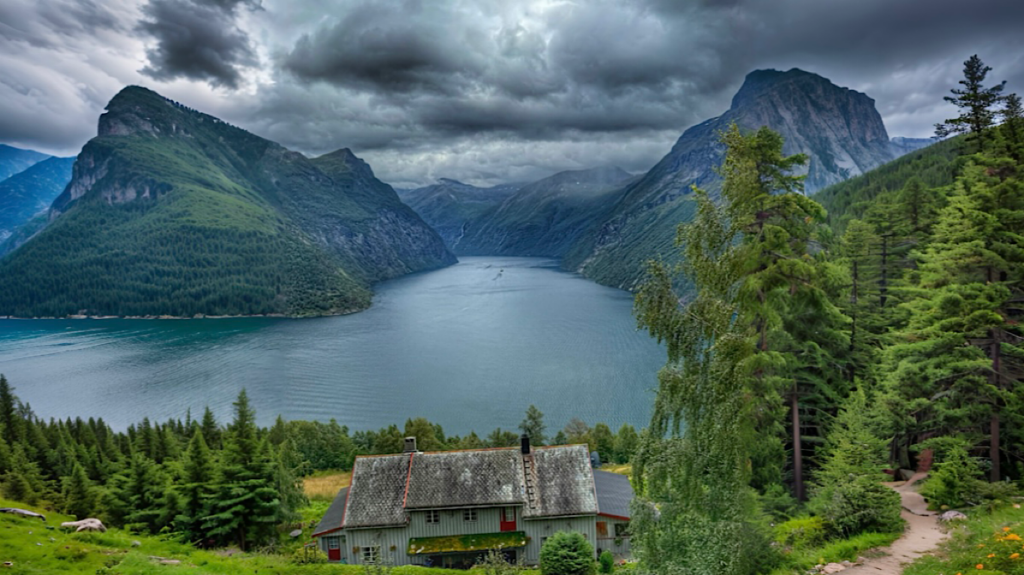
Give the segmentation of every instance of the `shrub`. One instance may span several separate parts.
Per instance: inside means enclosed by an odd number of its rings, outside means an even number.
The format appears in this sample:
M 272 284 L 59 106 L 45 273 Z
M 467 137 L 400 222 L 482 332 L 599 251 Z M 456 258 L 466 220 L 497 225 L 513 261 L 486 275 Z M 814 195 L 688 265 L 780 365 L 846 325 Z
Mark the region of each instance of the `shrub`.
M 614 559 L 613 555 L 610 551 L 604 550 L 599 557 L 599 568 L 600 572 L 605 574 L 612 573 L 614 566 Z
M 486 575 L 516 575 L 524 569 L 522 558 L 515 564 L 509 563 L 504 554 L 495 550 L 490 550 L 484 558 L 475 565 L 475 570 Z
M 937 508 L 942 506 L 959 507 L 969 503 L 977 503 L 981 498 L 982 482 L 977 478 L 980 472 L 977 461 L 960 445 L 950 448 L 944 459 L 921 488 L 920 492 L 929 502 L 932 506 Z
M 583 535 L 577 532 L 557 532 L 545 541 L 540 552 L 540 570 L 542 575 L 594 575 L 595 567 L 593 558 L 594 554 L 593 548 Z
M 826 527 L 821 517 L 798 517 L 782 523 L 775 528 L 775 540 L 781 545 L 795 549 L 809 548 L 823 544 L 826 539 Z
M 891 533 L 902 531 L 903 523 L 901 516 L 901 500 L 896 492 L 867 476 L 859 476 L 847 482 L 823 487 L 811 502 L 824 522 L 827 530 L 837 536 L 847 537 L 868 531 Z

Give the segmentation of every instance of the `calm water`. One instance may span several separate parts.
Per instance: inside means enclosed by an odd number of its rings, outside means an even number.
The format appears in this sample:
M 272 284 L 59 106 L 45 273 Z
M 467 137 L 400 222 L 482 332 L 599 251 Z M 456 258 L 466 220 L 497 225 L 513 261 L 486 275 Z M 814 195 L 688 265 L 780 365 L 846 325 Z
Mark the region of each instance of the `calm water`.
M 447 433 L 488 432 L 498 426 L 514 429 L 531 402 L 542 409 L 551 432 L 576 416 L 592 424 L 603 420 L 616 429 L 623 421 L 645 427 L 649 416 L 656 373 L 664 361 L 663 349 L 634 327 L 630 295 L 560 271 L 553 259 L 465 258 L 456 266 L 379 284 L 371 310 L 348 316 L 300 320 L 270 319 L 178 320 L 0 320 L 0 370 L 40 417 L 101 416 L 118 429 L 147 416 L 157 420 L 199 413 L 208 404 L 220 418 L 229 418 L 232 401 L 244 385 L 264 425 L 280 414 L 287 419 L 335 419 L 353 429 L 377 428 L 420 415 L 442 424 Z

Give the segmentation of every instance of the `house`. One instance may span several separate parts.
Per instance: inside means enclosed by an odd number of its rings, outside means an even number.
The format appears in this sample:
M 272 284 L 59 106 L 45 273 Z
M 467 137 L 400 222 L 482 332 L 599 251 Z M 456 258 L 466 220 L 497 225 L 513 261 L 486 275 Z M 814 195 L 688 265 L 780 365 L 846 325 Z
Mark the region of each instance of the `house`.
M 415 449 L 415 438 L 407 438 L 403 454 L 357 457 L 350 486 L 340 491 L 313 534 L 330 561 L 356 564 L 381 562 L 465 568 L 476 563 L 489 549 L 500 550 L 509 560 L 522 560 L 529 565 L 538 564 L 540 548 L 546 538 L 558 531 L 580 531 L 599 550 L 609 549 L 622 558 L 629 555 L 628 521 L 632 490 L 627 477 L 592 470 L 586 445 L 532 447 L 525 435 L 519 447 L 424 453 Z

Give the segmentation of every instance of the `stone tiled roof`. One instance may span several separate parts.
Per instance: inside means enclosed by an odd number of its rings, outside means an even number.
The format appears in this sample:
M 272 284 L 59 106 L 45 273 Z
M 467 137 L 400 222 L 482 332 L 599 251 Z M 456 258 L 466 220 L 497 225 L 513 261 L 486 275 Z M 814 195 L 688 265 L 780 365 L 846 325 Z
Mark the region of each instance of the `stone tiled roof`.
M 634 493 L 628 477 L 624 475 L 604 471 L 594 470 L 594 477 L 597 493 L 599 513 L 628 519 L 630 515 L 630 505 Z
M 338 494 L 332 502 L 328 509 L 313 533 L 314 537 L 318 536 L 327 532 L 333 531 L 341 528 L 344 515 L 347 496 L 349 488 L 347 487 L 340 490 Z
M 597 514 L 598 508 L 595 486 L 587 446 L 583 445 L 536 448 L 533 455 L 536 472 L 536 508 L 524 507 L 523 518 L 554 516 L 563 516 Z
M 451 507 L 522 504 L 523 500 L 524 482 L 522 457 L 517 448 L 426 453 L 416 453 L 413 460 L 406 503 L 406 509 L 429 509 Z
M 523 456 L 518 448 L 510 448 L 360 457 L 356 459 L 346 504 L 341 502 L 343 528 L 367 528 L 405 525 L 410 510 L 481 506 L 522 505 L 525 519 L 549 517 L 597 514 L 598 506 L 593 477 L 586 445 L 535 448 L 530 456 L 533 470 L 530 474 L 533 497 L 528 501 Z M 321 525 L 326 526 L 334 509 L 333 503 Z
M 407 522 L 403 507 L 410 460 L 410 453 L 390 456 L 361 457 L 356 459 L 348 495 L 348 503 L 345 511 L 343 524 L 345 528 L 363 528 L 402 525 Z

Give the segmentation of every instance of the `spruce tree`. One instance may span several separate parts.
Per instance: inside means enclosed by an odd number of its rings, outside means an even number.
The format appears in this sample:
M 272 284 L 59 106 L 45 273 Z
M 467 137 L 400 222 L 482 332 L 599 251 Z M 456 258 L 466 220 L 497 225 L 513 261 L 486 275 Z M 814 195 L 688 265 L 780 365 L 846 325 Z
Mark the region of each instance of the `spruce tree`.
M 986 77 L 991 68 L 983 63 L 977 55 L 972 55 L 964 64 L 964 78 L 958 82 L 964 87 L 960 89 L 951 89 L 952 96 L 946 96 L 944 100 L 955 105 L 962 111 L 957 118 L 948 119 L 943 123 L 936 124 L 936 135 L 943 138 L 962 133 L 968 133 L 968 142 L 973 143 L 975 152 L 981 152 L 984 148 L 986 130 L 993 125 L 996 112 L 993 108 L 1002 98 L 1001 93 L 1005 85 L 1005 81 L 987 88 L 984 85 Z
M 196 429 L 184 457 L 183 473 L 178 488 L 178 496 L 180 503 L 180 511 L 174 520 L 175 529 L 183 534 L 188 541 L 199 542 L 206 538 L 202 525 L 203 518 L 209 515 L 209 510 L 216 492 L 217 468 L 214 456 L 209 449 L 200 428 Z
M 9 445 L 13 445 L 24 437 L 23 433 L 22 422 L 17 413 L 17 406 L 18 402 L 17 398 L 14 394 L 13 389 L 3 374 L 0 374 L 0 432 L 3 438 Z
M 278 517 L 279 495 L 274 483 L 274 467 L 268 443 L 259 439 L 254 412 L 250 406 L 247 395 L 243 388 L 234 404 L 235 416 L 224 437 L 221 472 L 210 515 L 203 519 L 203 528 L 209 535 L 218 539 L 223 543 L 233 543 L 245 550 L 252 544 L 264 543 L 274 532 L 274 523 Z
M 531 404 L 527 410 L 524 419 L 519 425 L 519 429 L 525 434 L 529 436 L 532 444 L 537 445 L 544 445 L 547 440 L 545 433 L 546 429 L 543 419 L 544 415 L 537 407 Z
M 97 495 L 96 491 L 81 465 L 76 463 L 70 475 L 63 478 L 64 486 L 64 512 L 81 519 L 95 515 L 97 500 Z
M 1021 98 L 1015 93 L 1011 93 L 1005 99 L 1005 104 L 1001 114 L 1003 118 L 1002 130 L 1009 150 L 1010 156 L 1018 163 L 1022 161 L 1024 153 L 1024 109 L 1022 109 Z

